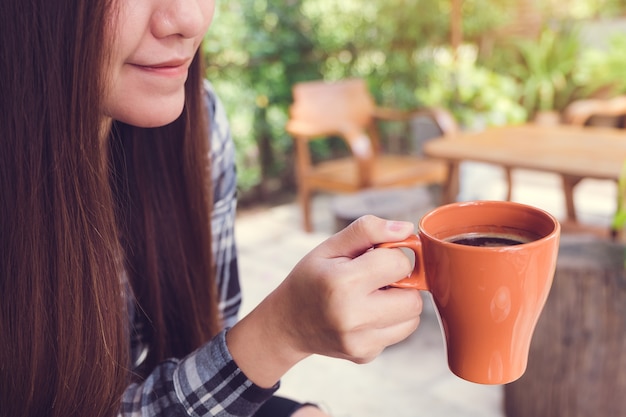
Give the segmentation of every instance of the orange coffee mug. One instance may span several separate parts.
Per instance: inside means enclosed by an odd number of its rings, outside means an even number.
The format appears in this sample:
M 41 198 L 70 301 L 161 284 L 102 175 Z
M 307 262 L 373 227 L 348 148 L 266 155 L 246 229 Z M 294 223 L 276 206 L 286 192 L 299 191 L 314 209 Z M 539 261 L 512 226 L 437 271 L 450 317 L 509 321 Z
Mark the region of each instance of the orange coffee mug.
M 449 368 L 456 375 L 466 380 L 483 384 L 502 384 L 511 382 L 521 377 L 526 370 L 529 348 L 533 332 L 548 295 L 554 275 L 560 235 L 560 224 L 552 215 L 538 208 L 508 201 L 477 201 L 448 204 L 435 209 L 424 216 L 419 223 L 419 232 L 403 241 L 382 244 L 377 247 L 407 247 L 415 253 L 415 266 L 410 276 L 391 286 L 429 291 L 434 301 L 445 337 Z

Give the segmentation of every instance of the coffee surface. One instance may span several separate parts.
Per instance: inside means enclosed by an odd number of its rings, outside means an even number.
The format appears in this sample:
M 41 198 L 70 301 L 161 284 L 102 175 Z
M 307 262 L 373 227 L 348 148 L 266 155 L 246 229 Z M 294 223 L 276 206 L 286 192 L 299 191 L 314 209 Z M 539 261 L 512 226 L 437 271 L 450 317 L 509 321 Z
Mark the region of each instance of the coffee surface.
M 459 235 L 444 239 L 449 242 L 468 246 L 483 247 L 494 247 L 513 246 L 529 242 L 535 239 L 527 237 L 512 234 L 478 233 L 469 233 L 467 234 Z

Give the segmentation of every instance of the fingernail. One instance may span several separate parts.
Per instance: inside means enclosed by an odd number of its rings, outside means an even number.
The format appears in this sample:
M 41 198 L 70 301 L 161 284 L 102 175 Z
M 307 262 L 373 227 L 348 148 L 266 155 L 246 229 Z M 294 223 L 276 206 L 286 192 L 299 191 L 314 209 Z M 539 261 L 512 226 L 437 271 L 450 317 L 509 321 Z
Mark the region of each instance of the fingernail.
M 409 228 L 413 229 L 413 224 L 409 222 L 401 221 L 388 221 L 387 224 L 387 229 L 394 232 L 401 231 L 403 231 Z

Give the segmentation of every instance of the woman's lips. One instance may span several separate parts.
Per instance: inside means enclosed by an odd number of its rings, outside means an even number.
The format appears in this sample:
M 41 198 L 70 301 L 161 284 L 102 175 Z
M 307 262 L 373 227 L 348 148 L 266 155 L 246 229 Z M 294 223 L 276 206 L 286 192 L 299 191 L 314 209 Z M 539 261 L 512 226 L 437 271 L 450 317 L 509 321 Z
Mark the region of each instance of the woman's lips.
M 177 77 L 182 76 L 187 74 L 189 64 L 190 60 L 173 60 L 170 61 L 152 64 L 139 64 L 131 63 L 130 65 L 140 70 L 156 75 L 171 77 Z

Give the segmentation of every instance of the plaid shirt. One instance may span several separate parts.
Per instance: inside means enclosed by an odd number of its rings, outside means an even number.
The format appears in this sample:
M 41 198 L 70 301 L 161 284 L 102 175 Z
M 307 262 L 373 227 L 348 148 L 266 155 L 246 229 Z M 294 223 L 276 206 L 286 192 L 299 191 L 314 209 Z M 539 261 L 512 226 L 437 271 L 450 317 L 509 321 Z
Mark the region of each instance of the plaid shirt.
M 119 416 L 130 417 L 148 416 L 152 417 L 211 416 L 223 417 L 238 416 L 251 416 L 278 388 L 278 383 L 273 389 L 263 389 L 253 384 L 241 371 L 233 361 L 225 342 L 225 330 L 185 359 L 170 359 L 157 366 L 143 383 L 130 385 L 124 393 Z M 236 321 L 241 300 L 234 233 L 234 224 L 236 204 L 236 178 L 234 158 L 234 148 L 226 115 L 211 85 L 206 81 L 206 102 L 210 117 L 212 177 L 214 189 L 214 205 L 212 214 L 213 251 L 216 260 L 221 313 L 226 327 L 232 326 Z M 141 325 L 133 317 L 134 333 L 132 344 L 132 353 L 135 364 L 140 363 L 148 347 L 142 343 Z

